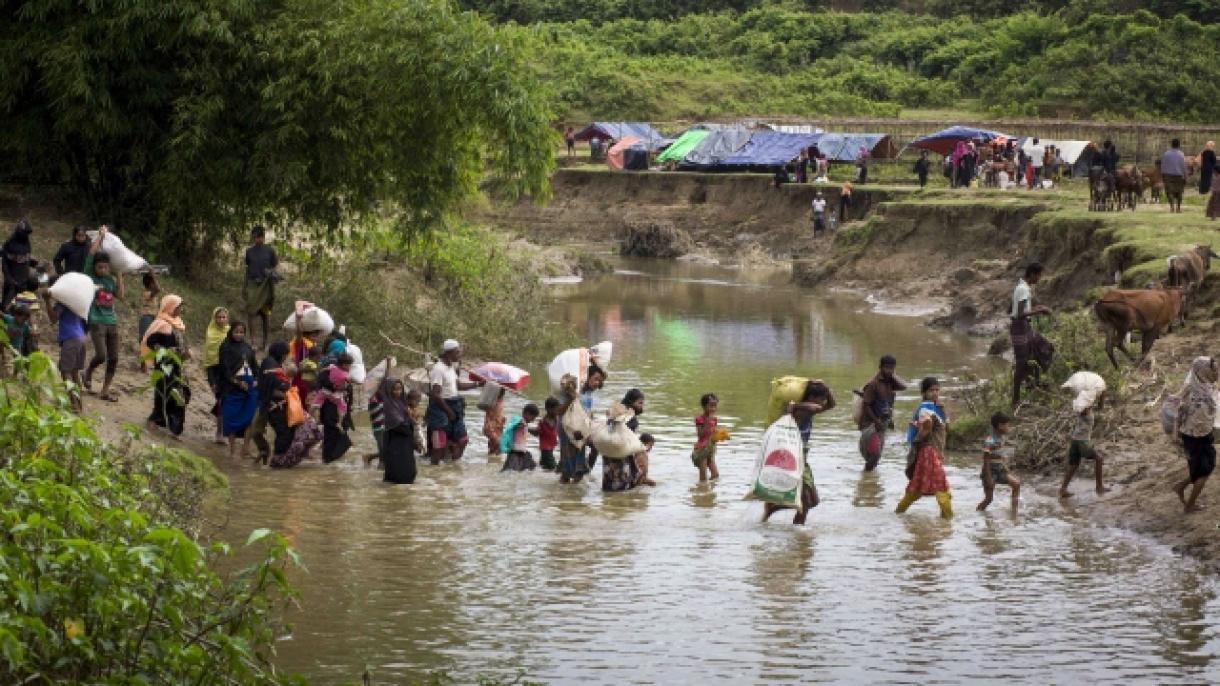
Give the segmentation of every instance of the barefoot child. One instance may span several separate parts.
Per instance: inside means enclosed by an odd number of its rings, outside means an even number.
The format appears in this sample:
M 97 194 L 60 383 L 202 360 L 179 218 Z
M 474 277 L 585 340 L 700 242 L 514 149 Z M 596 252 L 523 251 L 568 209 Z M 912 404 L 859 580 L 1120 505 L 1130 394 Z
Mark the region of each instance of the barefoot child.
M 656 481 L 648 477 L 650 453 L 655 443 L 655 439 L 651 434 L 645 433 L 639 436 L 639 440 L 644 447 L 644 450 L 636 454 L 634 458 L 639 473 L 636 482 L 637 486 L 643 485 L 656 486 Z
M 498 447 L 506 456 L 501 471 L 524 471 L 536 469 L 536 464 L 528 449 L 529 426 L 541 415 L 538 408 L 534 403 L 529 403 L 524 407 L 520 416 L 514 416 L 504 425 Z
M 983 462 L 981 478 L 984 490 L 984 498 L 977 506 L 977 511 L 985 511 L 992 501 L 996 484 L 1005 484 L 1011 488 L 1011 501 L 1013 513 L 1017 512 L 1021 482 L 1009 473 L 1009 456 L 1012 450 L 1006 446 L 1006 437 L 1011 429 L 1011 419 L 1001 411 L 991 416 L 992 433 L 983 443 Z
M 539 440 L 540 455 L 539 464 L 543 471 L 557 471 L 558 467 L 555 457 L 555 451 L 558 447 L 559 440 L 558 435 L 560 420 L 558 413 L 559 401 L 553 397 L 547 397 L 544 406 L 544 415 L 535 428 L 530 429 L 530 433 L 537 436 Z
M 720 478 L 715 460 L 716 448 L 715 436 L 717 429 L 718 419 L 715 413 L 718 407 L 718 399 L 712 392 L 702 396 L 700 402 L 704 413 L 694 418 L 697 436 L 697 440 L 691 455 L 692 462 L 699 472 L 699 483 L 707 482 L 710 472 L 710 478 L 714 480 Z
M 1198 497 L 1215 466 L 1216 454 L 1213 438 L 1213 430 L 1217 409 L 1214 395 L 1218 372 L 1216 362 L 1210 357 L 1197 357 L 1193 362 L 1186 386 L 1179 394 L 1181 401 L 1177 422 L 1177 427 L 1187 456 L 1188 476 L 1175 486 L 1174 490 L 1183 504 L 1185 514 L 1204 509 L 1197 504 Z M 1186 496 L 1186 487 L 1191 487 L 1190 496 Z
M 1094 406 L 1101 407 L 1104 399 L 1105 388 L 1104 381 L 1097 377 L 1099 384 L 1079 390 L 1072 404 L 1073 410 L 1077 415 L 1076 422 L 1070 434 L 1068 465 L 1059 493 L 1060 498 L 1072 497 L 1072 493 L 1068 490 L 1070 483 L 1081 463 L 1085 459 L 1094 459 L 1095 489 L 1099 495 L 1110 491 L 1103 485 L 1103 472 L 1104 456 L 1093 447 L 1091 436 L 1095 422 Z M 1065 387 L 1073 383 L 1070 378 Z

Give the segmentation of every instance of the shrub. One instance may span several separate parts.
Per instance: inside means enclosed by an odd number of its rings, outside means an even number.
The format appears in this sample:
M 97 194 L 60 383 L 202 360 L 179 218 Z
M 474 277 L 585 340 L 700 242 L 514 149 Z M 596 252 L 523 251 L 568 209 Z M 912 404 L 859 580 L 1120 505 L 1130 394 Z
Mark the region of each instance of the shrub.
M 150 683 L 275 684 L 293 681 L 277 674 L 272 664 L 279 606 L 294 597 L 285 573 L 298 560 L 283 538 L 263 529 L 251 534 L 246 544 L 258 550 L 256 562 L 232 575 L 220 575 L 214 567 L 231 553 L 227 545 L 200 545 L 193 532 L 201 496 L 223 479 L 184 452 L 144 446 L 129 439 L 120 447 L 101 441 L 88 422 L 73 414 L 50 359 L 38 352 L 18 365 L 16 377 L 0 381 L 0 521 L 6 534 L 0 541 L 0 680 L 4 683 Z

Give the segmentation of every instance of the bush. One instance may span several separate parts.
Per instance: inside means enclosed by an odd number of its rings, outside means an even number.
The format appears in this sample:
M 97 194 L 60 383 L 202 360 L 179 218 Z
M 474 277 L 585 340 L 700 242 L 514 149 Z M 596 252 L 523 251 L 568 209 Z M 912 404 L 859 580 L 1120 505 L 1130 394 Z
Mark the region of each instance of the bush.
M 16 377 L 0 381 L 0 521 L 6 534 L 0 541 L 0 680 L 4 683 L 155 683 L 275 684 L 289 682 L 272 667 L 278 608 L 294 596 L 284 574 L 297 560 L 283 538 L 263 529 L 252 533 L 247 543 L 258 551 L 255 563 L 228 578 L 214 568 L 231 553 L 227 545 L 205 546 L 196 541 L 193 529 L 201 496 L 223 479 L 182 451 L 139 446 L 130 440 L 120 447 L 102 442 L 87 422 L 73 414 L 50 359 L 38 352 L 18 365 Z

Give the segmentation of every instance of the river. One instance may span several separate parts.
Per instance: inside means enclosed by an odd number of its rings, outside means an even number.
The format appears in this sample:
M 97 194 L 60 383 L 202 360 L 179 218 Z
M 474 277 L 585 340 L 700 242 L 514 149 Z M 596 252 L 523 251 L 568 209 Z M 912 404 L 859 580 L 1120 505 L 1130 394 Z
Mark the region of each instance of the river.
M 353 457 L 343 465 L 308 464 L 287 472 L 231 466 L 235 506 L 229 516 L 234 540 L 264 525 L 285 532 L 302 555 L 309 572 L 295 575 L 302 610 L 292 612 L 293 633 L 278 643 L 280 665 L 323 684 L 357 682 L 367 666 L 378 684 L 410 683 L 435 669 L 468 684 L 481 674 L 512 678 L 520 670 L 542 683 L 625 684 L 1097 682 L 1200 683 L 1219 681 L 1216 583 L 1197 566 L 1157 544 L 1120 530 L 1099 527 L 1055 499 L 1052 487 L 1027 488 L 1019 517 L 1011 516 L 1003 487 L 986 515 L 973 511 L 981 493 L 977 454 L 951 456 L 947 466 L 957 517 L 943 522 L 930 498 L 902 517 L 892 513 L 904 487 L 901 447 L 893 435 L 878 473 L 862 474 L 847 392 L 868 380 L 881 353 L 893 353 L 905 378 L 939 375 L 949 397 L 967 373 L 987 366 L 976 341 L 923 327 L 918 318 L 876 314 L 858 295 L 812 295 L 773 280 L 717 267 L 633 261 L 608 278 L 557 287 L 556 317 L 592 343 L 609 338 L 616 346 L 599 409 L 633 386 L 647 394 L 641 428 L 659 438 L 651 462 L 657 487 L 604 495 L 595 482 L 563 487 L 552 474 L 501 474 L 476 442 L 461 465 L 425 466 L 412 487 L 388 487 Z M 761 504 L 742 501 L 762 427 L 771 377 L 790 373 L 822 377 L 834 388 L 841 407 L 818 418 L 810 454 L 822 501 L 802 529 L 781 515 L 761 524 Z M 720 396 L 720 419 L 734 434 L 720 451 L 721 482 L 700 487 L 689 457 L 699 396 L 711 390 Z M 548 384 L 539 368 L 530 395 L 540 402 Z M 900 397 L 899 414 L 910 413 L 917 396 Z M 471 430 L 476 435 L 482 420 L 472 411 Z M 1077 498 L 1093 498 L 1082 480 Z M 372 442 L 362 431 L 358 453 Z

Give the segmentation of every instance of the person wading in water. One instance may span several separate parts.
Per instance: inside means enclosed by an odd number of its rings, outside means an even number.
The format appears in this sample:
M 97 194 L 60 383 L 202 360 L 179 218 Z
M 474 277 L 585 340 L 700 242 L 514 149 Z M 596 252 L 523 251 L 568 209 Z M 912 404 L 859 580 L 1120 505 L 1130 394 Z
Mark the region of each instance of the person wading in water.
M 863 387 L 861 411 L 858 428 L 861 432 L 859 447 L 865 462 L 865 471 L 875 470 L 884 449 L 886 430 L 893 427 L 892 413 L 897 392 L 906 389 L 906 384 L 895 375 L 896 367 L 896 358 L 885 354 L 880 360 L 878 373 Z
M 1052 350 L 1049 343 L 1032 329 L 1030 319 L 1034 316 L 1051 314 L 1050 310 L 1044 306 L 1033 306 L 1032 286 L 1038 284 L 1043 272 L 1043 266 L 1035 262 L 1026 267 L 1024 278 L 1020 280 L 1014 290 L 1012 300 L 1010 333 L 1014 358 L 1012 404 L 1014 409 L 1019 405 L 1022 386 L 1027 383 L 1031 374 L 1030 362 L 1032 357 L 1035 365 L 1032 371 L 1034 383 L 1039 382 L 1042 369 L 1049 365 Z

